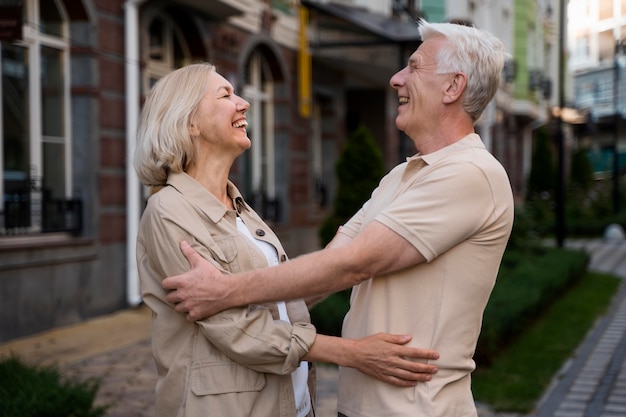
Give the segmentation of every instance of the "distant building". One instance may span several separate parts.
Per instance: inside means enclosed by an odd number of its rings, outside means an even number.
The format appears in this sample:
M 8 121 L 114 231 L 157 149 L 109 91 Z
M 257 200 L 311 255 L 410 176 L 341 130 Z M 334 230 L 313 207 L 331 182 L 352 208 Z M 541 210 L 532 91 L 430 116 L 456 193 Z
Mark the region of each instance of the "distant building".
M 618 165 L 622 170 L 626 165 L 626 127 L 624 120 L 626 113 L 626 3 L 620 0 L 569 0 L 569 71 L 573 80 L 572 85 L 573 105 L 585 118 L 577 132 L 578 145 L 587 148 L 596 174 L 599 178 L 613 176 L 614 151 L 618 152 Z

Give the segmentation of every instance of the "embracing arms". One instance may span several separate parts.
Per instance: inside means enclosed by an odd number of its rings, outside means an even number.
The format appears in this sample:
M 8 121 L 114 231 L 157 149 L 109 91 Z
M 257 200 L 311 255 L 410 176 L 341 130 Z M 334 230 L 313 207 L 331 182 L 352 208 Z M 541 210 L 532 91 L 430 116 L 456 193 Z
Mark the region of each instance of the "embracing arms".
M 167 278 L 163 282 L 163 287 L 170 291 L 166 299 L 176 305 L 176 311 L 187 314 L 188 320 L 195 320 L 212 315 L 227 308 L 245 304 L 303 298 L 330 293 L 349 288 L 375 276 L 412 266 L 424 261 L 424 257 L 406 240 L 379 222 L 373 222 L 354 238 L 340 245 L 332 245 L 325 249 L 295 258 L 276 267 L 260 269 L 234 275 L 224 275 L 195 252 L 186 241 L 181 243 L 181 249 L 191 264 L 191 270 L 183 274 Z

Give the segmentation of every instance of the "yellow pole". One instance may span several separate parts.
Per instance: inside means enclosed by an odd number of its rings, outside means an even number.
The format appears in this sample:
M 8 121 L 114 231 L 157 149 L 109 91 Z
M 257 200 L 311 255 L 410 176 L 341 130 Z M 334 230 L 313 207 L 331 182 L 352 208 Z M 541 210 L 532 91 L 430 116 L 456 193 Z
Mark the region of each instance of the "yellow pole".
M 298 62 L 298 79 L 299 101 L 299 109 L 300 115 L 304 118 L 310 117 L 311 111 L 311 56 L 308 47 L 308 38 L 307 34 L 308 24 L 308 9 L 303 6 L 299 6 L 299 39 Z

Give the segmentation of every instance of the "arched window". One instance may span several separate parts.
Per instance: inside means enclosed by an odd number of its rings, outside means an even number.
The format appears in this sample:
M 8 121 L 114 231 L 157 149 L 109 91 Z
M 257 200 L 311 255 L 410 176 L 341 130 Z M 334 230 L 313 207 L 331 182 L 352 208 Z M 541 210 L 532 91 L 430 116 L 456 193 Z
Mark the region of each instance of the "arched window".
M 67 223 L 68 219 L 65 206 L 72 194 L 71 123 L 70 101 L 69 26 L 67 14 L 60 0 L 24 0 L 22 8 L 23 18 L 22 38 L 14 41 L 3 41 L 0 45 L 0 65 L 2 77 L 0 88 L 2 99 L 0 107 L 0 170 L 2 177 L 0 184 L 0 193 L 3 197 L 0 222 L 0 235 L 34 233 L 72 229 Z
M 141 41 L 142 61 L 146 64 L 142 76 L 142 92 L 144 96 L 148 93 L 154 84 L 161 78 L 169 73 L 190 63 L 192 59 L 188 45 L 178 24 L 162 9 L 151 9 L 142 15 L 141 32 L 143 37 Z M 147 200 L 151 192 L 150 188 L 143 186 L 143 199 Z
M 191 53 L 180 28 L 166 13 L 161 13 L 161 10 L 152 10 L 143 15 L 142 20 L 142 32 L 143 36 L 141 48 L 142 52 L 142 60 L 147 64 L 143 73 L 143 91 L 145 95 L 148 92 L 157 80 L 174 70 L 190 63 L 191 61 Z

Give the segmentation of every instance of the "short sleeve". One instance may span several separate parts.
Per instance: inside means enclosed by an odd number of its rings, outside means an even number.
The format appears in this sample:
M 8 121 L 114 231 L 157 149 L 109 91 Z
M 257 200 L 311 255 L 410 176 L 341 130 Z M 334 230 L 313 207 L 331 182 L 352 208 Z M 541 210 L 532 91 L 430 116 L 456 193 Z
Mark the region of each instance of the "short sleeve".
M 411 243 L 429 262 L 452 247 L 466 239 L 478 230 L 493 213 L 494 209 L 493 194 L 487 177 L 479 167 L 469 161 L 450 161 L 442 164 L 427 174 L 420 177 L 386 207 L 377 214 L 375 220 L 385 225 Z

